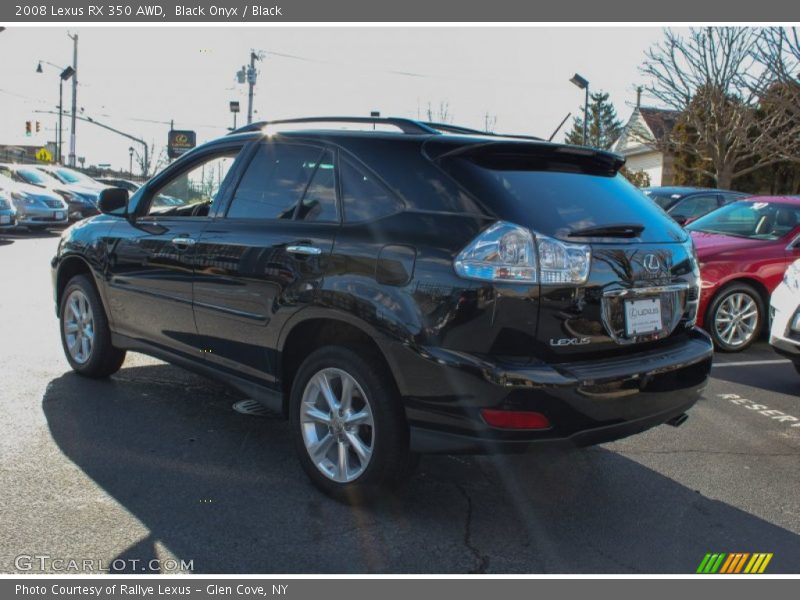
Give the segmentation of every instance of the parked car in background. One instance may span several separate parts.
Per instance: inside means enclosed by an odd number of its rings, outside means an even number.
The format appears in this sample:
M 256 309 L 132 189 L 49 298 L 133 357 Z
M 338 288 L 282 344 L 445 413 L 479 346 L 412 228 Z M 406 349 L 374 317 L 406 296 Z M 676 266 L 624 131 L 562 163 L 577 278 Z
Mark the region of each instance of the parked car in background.
M 325 492 L 347 500 L 403 477 L 412 463 L 410 453 L 515 452 L 544 445 L 593 444 L 627 436 L 663 423 L 681 424 L 707 382 L 713 351 L 709 335 L 694 326 L 700 277 L 690 236 L 618 173 L 625 159 L 605 151 L 476 132 L 453 135 L 409 119 L 322 118 L 314 130 L 291 130 L 308 120 L 253 125 L 188 152 L 129 197 L 124 189 L 105 190 L 100 203 L 103 214 L 64 234 L 52 263 L 55 302 L 65 355 L 75 372 L 98 379 L 118 371 L 128 350 L 152 354 L 225 380 L 289 419 L 300 462 L 312 481 Z M 340 131 L 337 124 L 363 123 L 365 131 Z M 161 194 L 180 200 L 176 207 L 156 204 Z M 397 128 L 395 132 L 373 131 L 375 124 Z
M 695 243 L 701 272 L 701 287 L 698 322 L 708 330 L 720 350 L 733 352 L 745 349 L 757 339 L 767 320 L 766 308 L 771 294 L 781 281 L 788 265 L 800 257 L 800 197 L 752 197 L 726 205 L 686 226 Z
M 16 218 L 17 212 L 12 200 L 10 193 L 8 191 L 0 189 L 0 230 L 6 230 L 16 227 Z
M 0 189 L 7 193 L 10 197 L 16 211 L 16 218 L 17 224 L 32 229 L 37 229 L 68 224 L 68 206 L 59 195 L 46 189 L 14 180 L 0 172 Z
M 800 258 L 789 265 L 781 282 L 772 293 L 770 302 L 771 328 L 769 341 L 776 352 L 790 359 L 793 363 L 796 370 L 800 373 Z
M 644 188 L 643 192 L 654 201 L 663 209 L 677 222 L 682 225 L 686 225 L 716 209 L 731 202 L 745 198 L 749 195 L 741 192 L 704 188 L 670 186 L 668 187 L 654 187 Z
M 98 214 L 97 201 L 100 193 L 94 189 L 88 189 L 81 186 L 64 183 L 33 165 L 15 164 L 0 164 L 0 172 L 19 182 L 45 189 L 58 195 L 67 203 L 69 217 L 72 221 Z
M 125 179 L 110 177 L 99 177 L 95 180 L 109 187 L 115 187 L 127 190 L 131 195 L 137 191 L 141 186 L 141 184 Z

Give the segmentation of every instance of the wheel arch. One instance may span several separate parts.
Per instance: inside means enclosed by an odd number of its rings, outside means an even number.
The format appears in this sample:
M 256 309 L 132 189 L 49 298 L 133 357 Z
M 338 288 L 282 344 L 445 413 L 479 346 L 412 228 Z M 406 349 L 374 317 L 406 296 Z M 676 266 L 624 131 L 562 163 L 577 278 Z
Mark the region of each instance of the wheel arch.
M 92 268 L 86 259 L 78 255 L 71 255 L 62 259 L 57 270 L 55 283 L 56 287 L 55 293 L 56 311 L 58 311 L 60 306 L 64 291 L 69 281 L 77 275 L 84 274 L 89 275 L 92 282 L 97 290 L 97 285 L 94 279 Z
M 287 405 L 293 380 L 301 363 L 310 352 L 326 345 L 338 345 L 365 348 L 385 369 L 396 389 L 399 389 L 396 371 L 384 346 L 380 334 L 368 325 L 350 316 L 326 311 L 307 310 L 299 319 L 285 325 L 279 338 L 278 369 L 279 384 L 283 397 L 284 409 Z
M 718 297 L 727 289 L 736 284 L 746 284 L 755 289 L 758 293 L 766 310 L 769 305 L 770 294 L 763 282 L 753 277 L 745 275 L 731 277 L 720 284 L 715 292 L 708 300 L 704 317 L 704 322 L 707 322 L 712 308 Z

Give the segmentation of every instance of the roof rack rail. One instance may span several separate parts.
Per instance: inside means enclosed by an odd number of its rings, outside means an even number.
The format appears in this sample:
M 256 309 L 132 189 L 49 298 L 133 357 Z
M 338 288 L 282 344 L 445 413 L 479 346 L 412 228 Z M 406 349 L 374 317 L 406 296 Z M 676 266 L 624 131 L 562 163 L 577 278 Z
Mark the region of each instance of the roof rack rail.
M 255 122 L 232 131 L 231 134 L 245 133 L 259 130 L 267 126 L 283 124 L 326 123 L 348 123 L 371 124 L 383 124 L 395 126 L 404 134 L 436 134 L 441 133 L 427 124 L 410 119 L 389 117 L 385 118 L 377 117 L 327 117 L 308 117 L 267 121 Z

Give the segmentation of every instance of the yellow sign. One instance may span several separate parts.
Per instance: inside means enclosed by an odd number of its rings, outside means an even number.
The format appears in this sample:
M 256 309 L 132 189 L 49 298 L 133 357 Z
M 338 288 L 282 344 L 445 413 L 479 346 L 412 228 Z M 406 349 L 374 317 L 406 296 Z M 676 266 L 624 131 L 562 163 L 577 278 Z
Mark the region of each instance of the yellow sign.
M 38 160 L 48 162 L 52 162 L 53 158 L 52 154 L 45 148 L 40 148 L 35 155 Z

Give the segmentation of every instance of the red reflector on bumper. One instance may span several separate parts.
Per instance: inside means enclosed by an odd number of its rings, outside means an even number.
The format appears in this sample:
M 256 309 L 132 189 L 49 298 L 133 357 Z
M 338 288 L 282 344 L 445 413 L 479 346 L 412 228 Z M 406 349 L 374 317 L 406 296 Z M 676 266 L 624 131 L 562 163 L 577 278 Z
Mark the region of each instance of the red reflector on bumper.
M 547 417 L 540 413 L 536 412 L 482 409 L 481 414 L 486 423 L 493 427 L 508 429 L 548 429 L 551 425 Z

